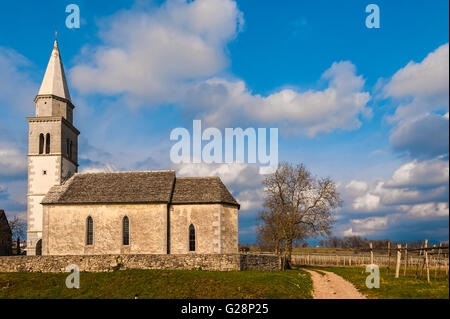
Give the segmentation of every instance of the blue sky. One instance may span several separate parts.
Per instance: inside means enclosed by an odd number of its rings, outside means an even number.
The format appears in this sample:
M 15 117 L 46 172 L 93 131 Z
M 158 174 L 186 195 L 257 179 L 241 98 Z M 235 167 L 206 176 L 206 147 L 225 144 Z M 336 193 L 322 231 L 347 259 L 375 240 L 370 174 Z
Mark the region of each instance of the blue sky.
M 448 240 L 448 46 L 449 36 L 448 1 L 375 1 L 380 8 L 381 28 L 367 29 L 365 8 L 371 1 L 262 1 L 203 0 L 189 1 L 52 1 L 11 2 L 3 4 L 0 12 L 0 206 L 10 215 L 26 216 L 26 188 L 27 116 L 33 116 L 35 96 L 49 59 L 56 28 L 75 109 L 75 126 L 80 129 L 80 171 L 121 170 L 177 169 L 179 175 L 219 175 L 242 204 L 240 216 L 240 239 L 242 243 L 254 241 L 256 217 L 261 204 L 261 176 L 253 165 L 175 165 L 170 162 L 170 131 L 177 127 L 192 128 L 192 119 L 202 119 L 204 127 L 279 127 L 279 161 L 302 162 L 316 175 L 333 177 L 346 203 L 336 214 L 335 235 L 360 235 L 373 238 Z M 76 3 L 81 9 L 81 28 L 66 29 L 66 5 Z

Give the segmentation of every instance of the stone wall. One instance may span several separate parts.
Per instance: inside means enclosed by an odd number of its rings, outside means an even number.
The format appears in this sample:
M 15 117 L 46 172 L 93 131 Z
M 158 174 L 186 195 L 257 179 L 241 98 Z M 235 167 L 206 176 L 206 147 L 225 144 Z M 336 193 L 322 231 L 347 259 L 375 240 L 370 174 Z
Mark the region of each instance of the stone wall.
M 64 272 L 66 267 L 71 264 L 77 264 L 81 272 L 107 272 L 116 270 L 135 269 L 172 269 L 176 270 L 187 269 L 193 269 L 215 271 L 258 270 L 269 270 L 267 271 L 279 270 L 279 260 L 277 256 L 263 255 L 217 254 L 184 254 L 182 255 L 103 255 L 81 256 L 18 256 L 0 257 L 0 272 Z

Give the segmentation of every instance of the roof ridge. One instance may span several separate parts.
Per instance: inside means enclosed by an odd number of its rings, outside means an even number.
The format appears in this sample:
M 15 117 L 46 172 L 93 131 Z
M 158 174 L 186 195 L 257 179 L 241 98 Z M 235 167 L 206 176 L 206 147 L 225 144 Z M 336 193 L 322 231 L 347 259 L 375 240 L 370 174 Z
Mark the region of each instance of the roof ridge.
M 218 176 L 207 176 L 203 177 L 177 177 L 177 179 L 220 179 L 220 177 Z
M 149 170 L 147 171 L 125 171 L 107 172 L 91 172 L 79 173 L 75 173 L 74 176 L 77 175 L 77 176 L 82 175 L 86 175 L 93 174 L 91 175 L 100 174 L 114 174 L 133 173 L 160 173 L 175 172 L 175 170 Z

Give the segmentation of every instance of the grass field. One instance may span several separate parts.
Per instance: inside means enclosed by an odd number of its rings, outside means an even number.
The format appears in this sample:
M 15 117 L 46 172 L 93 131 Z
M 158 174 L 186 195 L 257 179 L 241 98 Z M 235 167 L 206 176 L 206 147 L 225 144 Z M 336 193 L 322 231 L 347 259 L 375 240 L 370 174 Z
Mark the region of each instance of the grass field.
M 242 299 L 253 298 L 257 299 L 272 298 L 295 298 L 299 299 L 312 298 L 312 282 L 308 273 L 300 270 L 277 272 L 249 271 L 223 272 L 151 270 L 127 270 L 107 273 L 80 273 L 80 289 L 68 289 L 65 285 L 65 281 L 68 274 L 32 273 L 0 273 L 0 298 L 31 298 L 57 299 L 66 298 L 87 298 L 122 299 L 134 298 L 136 294 L 140 298 L 173 298 L 178 299 L 191 298 L 195 299 L 210 298 L 214 299 L 231 298 Z
M 385 267 L 380 268 L 380 288 L 367 288 L 365 283 L 366 279 L 369 274 L 365 272 L 365 268 L 359 267 L 332 267 L 322 268 L 314 267 L 320 269 L 331 271 L 341 276 L 352 283 L 358 290 L 369 298 L 384 299 L 449 299 L 449 284 L 448 277 L 438 277 L 435 279 L 432 277 L 431 283 L 427 283 L 426 278 L 415 278 L 413 274 L 405 276 L 401 275 L 396 279 L 393 270 L 388 275 Z

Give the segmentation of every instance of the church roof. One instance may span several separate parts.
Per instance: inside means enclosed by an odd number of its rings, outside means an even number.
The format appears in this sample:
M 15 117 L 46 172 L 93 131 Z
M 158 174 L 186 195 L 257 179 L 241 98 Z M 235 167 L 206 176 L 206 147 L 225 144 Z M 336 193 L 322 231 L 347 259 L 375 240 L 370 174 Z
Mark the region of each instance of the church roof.
M 211 203 L 217 202 L 230 204 L 240 206 L 222 182 L 219 177 L 187 177 L 185 178 L 176 178 L 175 186 L 172 201 L 173 204 L 177 204 L 202 203 L 206 202 Z
M 71 100 L 63 65 L 61 59 L 57 41 L 55 40 L 53 49 L 41 86 L 37 96 L 46 95 L 52 95 L 72 101 Z
M 77 173 L 62 185 L 52 187 L 43 200 L 41 204 L 97 204 L 132 203 L 171 203 L 175 204 L 214 203 L 221 203 L 239 206 L 239 205 L 218 177 L 192 178 L 175 178 L 175 170 L 165 171 L 127 172 L 97 173 Z

